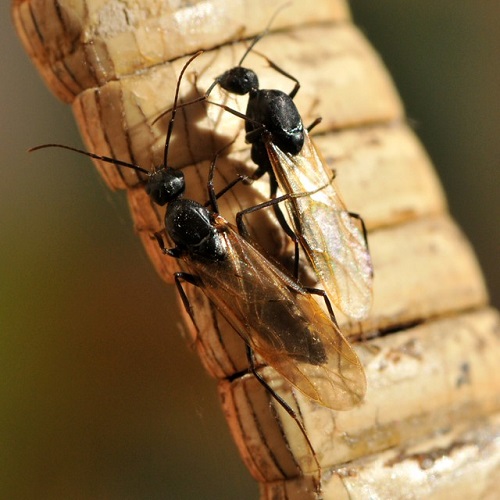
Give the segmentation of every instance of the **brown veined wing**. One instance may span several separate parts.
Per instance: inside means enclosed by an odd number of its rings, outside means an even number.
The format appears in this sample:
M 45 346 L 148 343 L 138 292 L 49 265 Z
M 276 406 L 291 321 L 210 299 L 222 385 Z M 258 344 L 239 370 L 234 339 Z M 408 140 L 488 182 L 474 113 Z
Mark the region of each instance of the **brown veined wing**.
M 363 367 L 357 355 L 331 318 L 323 311 L 313 296 L 284 274 L 241 236 L 220 216 L 215 216 L 214 225 L 223 241 L 227 256 L 223 261 L 213 262 L 202 261 L 186 257 L 185 261 L 191 271 L 201 279 L 201 285 L 205 293 L 243 339 L 264 361 L 304 394 L 324 406 L 336 410 L 348 410 L 362 401 L 366 390 L 366 382 Z
M 299 154 L 293 155 L 283 152 L 271 141 L 266 141 L 266 148 L 280 189 L 287 194 L 294 194 L 317 191 L 309 196 L 294 197 L 285 201 L 296 236 L 306 253 L 330 300 L 345 314 L 355 320 L 361 320 L 368 315 L 372 301 L 372 290 L 373 272 L 371 260 L 365 237 L 359 223 L 347 209 L 336 188 L 324 161 L 305 130 L 304 146 Z

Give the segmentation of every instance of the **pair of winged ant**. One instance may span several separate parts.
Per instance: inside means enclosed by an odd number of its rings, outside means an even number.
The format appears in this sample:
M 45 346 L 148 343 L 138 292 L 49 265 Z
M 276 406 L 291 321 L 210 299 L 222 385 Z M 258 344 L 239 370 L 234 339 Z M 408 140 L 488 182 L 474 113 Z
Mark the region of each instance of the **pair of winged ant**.
M 167 249 L 160 235 L 155 235 L 165 255 L 182 260 L 189 271 L 175 273 L 175 282 L 187 312 L 194 322 L 194 315 L 181 283 L 186 282 L 199 287 L 245 342 L 250 369 L 261 383 L 295 420 L 305 438 L 320 472 L 320 466 L 306 431 L 296 414 L 280 396 L 274 392 L 255 368 L 255 354 L 306 396 L 328 408 L 345 411 L 363 400 L 366 388 L 364 372 L 358 357 L 339 329 L 330 302 L 353 319 L 359 320 L 366 316 L 370 307 L 372 270 L 364 225 L 358 215 L 348 212 L 333 185 L 332 180 L 312 142 L 293 101 L 300 86 L 297 80 L 269 61 L 272 67 L 296 83 L 289 95 L 281 91 L 260 89 L 256 73 L 241 66 L 246 56 L 265 32 L 255 39 L 237 66 L 216 78 L 202 99 L 208 101 L 208 96 L 216 84 L 231 93 L 249 96 L 245 115 L 223 105 L 218 105 L 245 120 L 246 138 L 251 145 L 251 158 L 258 165 L 250 180 L 269 173 L 271 201 L 244 210 L 237 215 L 237 230 L 218 213 L 217 199 L 241 179 L 237 179 L 217 195 L 213 187 L 216 159 L 212 162 L 207 188 L 209 201 L 204 205 L 183 197 L 185 186 L 183 173 L 168 166 L 168 150 L 175 120 L 180 84 L 185 71 L 198 53 L 189 59 L 179 75 L 165 143 L 164 164 L 152 172 L 130 163 L 56 144 L 40 145 L 32 150 L 55 146 L 79 152 L 99 160 L 135 170 L 147 175 L 145 189 L 155 203 L 166 206 L 165 231 L 176 246 Z M 243 220 L 247 213 L 272 205 L 284 230 L 304 249 L 326 291 L 304 287 L 269 260 L 249 241 Z M 325 313 L 312 294 L 323 296 L 329 314 Z M 280 201 L 286 204 L 292 228 L 278 206 Z M 361 230 L 353 220 L 357 218 L 361 223 Z M 278 189 L 285 194 L 277 199 Z

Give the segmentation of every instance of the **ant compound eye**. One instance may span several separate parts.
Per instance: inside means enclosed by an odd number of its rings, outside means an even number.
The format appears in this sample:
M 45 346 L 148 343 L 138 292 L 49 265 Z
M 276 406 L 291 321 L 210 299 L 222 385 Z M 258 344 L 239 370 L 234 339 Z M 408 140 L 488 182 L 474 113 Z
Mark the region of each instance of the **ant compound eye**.
M 155 203 L 162 206 L 175 199 L 184 193 L 185 187 L 185 182 L 183 173 L 181 171 L 170 168 L 163 168 L 151 173 L 145 188 L 147 193 Z

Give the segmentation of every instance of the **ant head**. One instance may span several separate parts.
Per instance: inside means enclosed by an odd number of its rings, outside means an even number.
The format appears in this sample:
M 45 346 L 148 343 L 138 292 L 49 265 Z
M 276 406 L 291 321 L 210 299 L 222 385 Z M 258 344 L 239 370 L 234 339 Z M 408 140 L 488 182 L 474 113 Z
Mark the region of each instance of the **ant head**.
M 184 175 L 181 170 L 176 170 L 170 167 L 166 167 L 157 170 L 148 175 L 148 180 L 145 187 L 146 192 L 155 203 L 162 206 L 182 196 L 185 190 L 185 180 Z
M 257 90 L 259 87 L 259 83 L 257 75 L 253 70 L 239 66 L 236 66 L 219 76 L 216 80 L 221 87 L 227 91 L 239 95 L 244 95 L 248 93 L 252 90 Z
M 239 95 L 244 95 L 253 90 L 258 90 L 259 86 L 258 78 L 255 72 L 250 69 L 242 67 L 243 62 L 258 42 L 268 34 L 272 23 L 281 10 L 289 6 L 291 2 L 287 2 L 279 7 L 272 16 L 265 30 L 254 38 L 252 42 L 243 55 L 237 66 L 227 71 L 215 79 L 213 83 L 206 92 L 207 96 L 216 84 L 218 84 L 227 91 Z

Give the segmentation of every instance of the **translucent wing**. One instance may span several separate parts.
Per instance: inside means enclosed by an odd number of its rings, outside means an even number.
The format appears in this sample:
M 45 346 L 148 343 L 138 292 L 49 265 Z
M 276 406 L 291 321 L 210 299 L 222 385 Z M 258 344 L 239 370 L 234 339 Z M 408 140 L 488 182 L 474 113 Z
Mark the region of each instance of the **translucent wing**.
M 311 195 L 293 198 L 286 202 L 295 233 L 308 256 L 330 299 L 343 313 L 356 320 L 361 320 L 367 316 L 371 306 L 373 273 L 370 255 L 362 232 L 358 224 L 349 213 L 334 186 L 330 173 L 306 131 L 305 142 L 300 154 L 293 156 L 283 152 L 271 142 L 266 144 L 268 154 L 280 188 L 286 194 L 298 194 L 317 190 L 322 186 L 326 187 Z
M 321 308 L 313 297 L 280 271 L 258 251 L 241 237 L 223 218 L 217 217 L 217 227 L 224 240 L 227 252 L 227 259 L 214 263 L 187 261 L 189 266 L 201 279 L 204 292 L 240 335 L 263 360 L 307 396 L 321 404 L 332 409 L 343 410 L 351 408 L 363 399 L 366 388 L 364 370 L 355 352 L 343 336 L 338 327 Z

